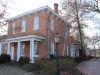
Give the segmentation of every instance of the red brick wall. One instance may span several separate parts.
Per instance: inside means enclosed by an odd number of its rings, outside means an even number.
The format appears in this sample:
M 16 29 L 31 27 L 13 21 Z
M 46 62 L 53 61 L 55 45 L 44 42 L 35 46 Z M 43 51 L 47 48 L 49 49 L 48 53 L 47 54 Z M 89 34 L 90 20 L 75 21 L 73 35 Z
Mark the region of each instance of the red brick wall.
M 26 21 L 26 31 L 25 32 L 21 32 L 21 29 L 16 30 L 15 34 L 9 34 L 8 38 L 16 37 L 21 36 L 34 34 L 35 35 L 41 35 L 46 36 L 46 27 L 47 29 L 46 20 L 46 14 L 45 16 L 46 12 L 45 10 L 44 13 L 40 12 L 38 12 L 37 11 L 37 16 L 39 16 L 39 29 L 37 30 L 33 30 L 34 17 L 36 16 L 35 14 L 31 14 L 30 16 L 25 16 L 24 19 L 22 18 L 20 18 L 10 22 L 8 26 L 8 31 L 11 31 L 11 27 L 14 22 L 16 25 L 16 27 L 21 27 L 22 23 L 22 20 L 27 20 Z
M 50 43 L 53 42 L 54 42 L 54 36 L 57 32 L 59 33 L 61 37 L 58 50 L 59 50 L 59 55 L 63 54 L 62 53 L 62 52 L 64 45 L 64 38 L 66 25 L 61 19 L 56 16 L 55 17 L 52 13 L 48 12 L 50 13 L 47 13 L 46 9 L 44 12 L 38 12 L 37 11 L 37 16 L 39 16 L 39 29 L 37 30 L 33 30 L 33 21 L 35 16 L 36 16 L 35 14 L 31 14 L 30 16 L 25 16 L 24 18 L 26 21 L 26 30 L 25 32 L 21 32 L 21 30 L 18 30 L 14 33 L 16 34 L 9 34 L 8 38 L 19 37 L 17 36 L 31 35 L 31 34 L 34 35 L 40 35 L 45 36 L 45 39 L 39 42 L 39 58 L 46 57 L 47 57 L 47 55 L 48 49 L 50 52 Z M 17 19 L 13 21 L 10 22 L 8 26 L 8 30 L 11 30 L 11 27 L 13 23 L 17 23 L 16 24 L 17 27 L 21 27 L 21 25 L 23 18 L 18 18 L 20 19 Z M 30 48 L 29 43 L 30 43 L 28 40 L 26 43 L 25 41 L 25 46 L 26 44 L 27 48 L 25 48 L 26 53 L 24 54 L 29 57 L 29 51 L 30 53 L 29 49 L 30 51 L 29 46 Z M 52 18 L 54 19 L 54 31 L 50 30 L 50 24 L 49 19 Z M 48 48 L 48 32 L 49 34 L 49 49 Z M 54 52 L 56 55 L 56 45 L 54 45 L 55 47 L 55 52 Z M 48 31 L 49 28 L 49 32 Z

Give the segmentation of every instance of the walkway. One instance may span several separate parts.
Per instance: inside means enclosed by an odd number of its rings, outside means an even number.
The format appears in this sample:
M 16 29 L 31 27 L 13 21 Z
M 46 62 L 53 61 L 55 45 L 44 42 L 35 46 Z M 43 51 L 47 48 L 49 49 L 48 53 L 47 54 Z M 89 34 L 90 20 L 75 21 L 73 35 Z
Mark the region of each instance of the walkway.
M 83 73 L 83 74 L 88 75 L 100 75 L 100 59 L 95 60 L 97 59 L 95 59 L 91 59 L 93 60 L 85 61 L 77 65 L 77 69 Z

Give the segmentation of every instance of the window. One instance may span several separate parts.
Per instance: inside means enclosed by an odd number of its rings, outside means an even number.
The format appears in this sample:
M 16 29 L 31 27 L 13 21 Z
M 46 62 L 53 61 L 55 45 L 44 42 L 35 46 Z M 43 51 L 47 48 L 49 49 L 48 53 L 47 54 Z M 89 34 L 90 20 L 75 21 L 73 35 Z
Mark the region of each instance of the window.
M 26 26 L 26 20 L 23 20 L 22 23 L 22 32 L 25 32 Z
M 6 52 L 6 46 L 4 45 L 2 45 L 1 49 L 2 47 L 1 51 L 2 49 L 1 54 L 5 54 Z
M 32 29 L 36 30 L 39 29 L 39 17 L 37 15 L 34 19 L 34 28 Z
M 34 45 L 34 55 L 38 55 L 38 42 L 35 42 Z
M 54 19 L 52 17 L 50 20 L 50 28 L 53 32 L 54 30 Z
M 21 56 L 25 56 L 25 43 L 21 43 L 21 54 L 20 52 Z
M 12 34 L 15 34 L 15 24 L 16 23 L 12 24 Z
M 54 44 L 55 43 L 51 42 L 51 54 L 54 54 Z

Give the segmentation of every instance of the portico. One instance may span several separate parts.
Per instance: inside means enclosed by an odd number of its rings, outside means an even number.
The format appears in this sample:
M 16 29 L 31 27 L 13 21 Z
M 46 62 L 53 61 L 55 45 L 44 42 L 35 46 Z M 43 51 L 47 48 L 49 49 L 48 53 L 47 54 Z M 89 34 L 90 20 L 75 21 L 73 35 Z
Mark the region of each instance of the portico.
M 24 56 L 29 57 L 31 61 L 30 62 L 30 63 L 34 63 L 34 57 L 39 57 L 38 53 L 37 55 L 38 47 L 38 42 L 40 42 L 44 39 L 46 38 L 42 36 L 32 35 L 27 35 L 29 36 L 24 36 L 20 37 L 7 39 L 8 48 L 7 49 L 7 54 L 9 54 L 10 55 L 12 60 L 16 60 L 15 59 L 18 61 L 20 57 L 23 57 L 21 56 L 25 57 Z

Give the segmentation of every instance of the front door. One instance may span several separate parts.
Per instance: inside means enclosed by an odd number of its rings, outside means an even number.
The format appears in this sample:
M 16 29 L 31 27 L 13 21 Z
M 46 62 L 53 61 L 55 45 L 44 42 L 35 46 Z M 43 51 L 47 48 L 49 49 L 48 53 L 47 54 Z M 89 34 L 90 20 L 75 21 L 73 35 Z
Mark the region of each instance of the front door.
M 14 60 L 14 45 L 11 45 L 11 60 Z

